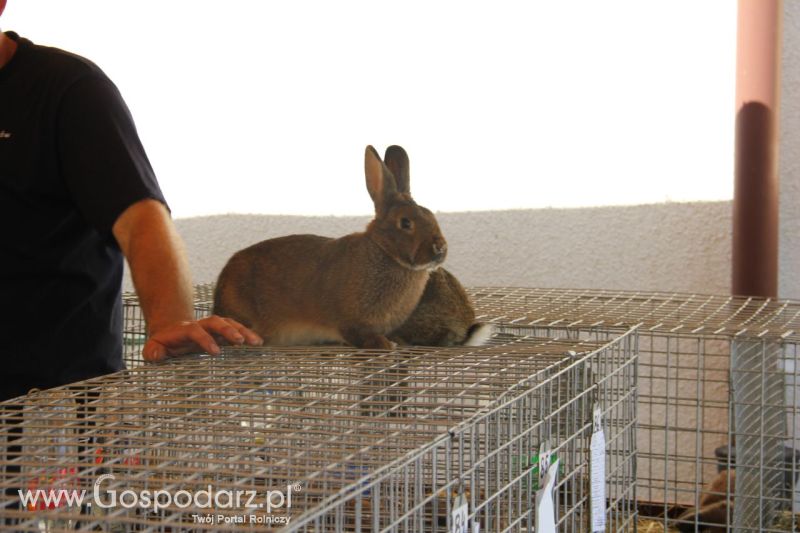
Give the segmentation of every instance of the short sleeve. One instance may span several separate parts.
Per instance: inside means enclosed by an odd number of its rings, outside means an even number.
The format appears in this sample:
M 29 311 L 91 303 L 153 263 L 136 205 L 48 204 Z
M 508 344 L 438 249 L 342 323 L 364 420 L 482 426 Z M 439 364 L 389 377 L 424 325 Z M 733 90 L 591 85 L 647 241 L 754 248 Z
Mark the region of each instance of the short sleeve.
M 67 188 L 87 222 L 101 233 L 109 233 L 118 217 L 131 205 L 143 199 L 152 198 L 166 204 L 153 170 L 139 138 L 131 115 L 116 86 L 105 75 L 94 74 L 83 77 L 71 85 L 64 94 L 59 109 L 56 127 L 59 161 Z

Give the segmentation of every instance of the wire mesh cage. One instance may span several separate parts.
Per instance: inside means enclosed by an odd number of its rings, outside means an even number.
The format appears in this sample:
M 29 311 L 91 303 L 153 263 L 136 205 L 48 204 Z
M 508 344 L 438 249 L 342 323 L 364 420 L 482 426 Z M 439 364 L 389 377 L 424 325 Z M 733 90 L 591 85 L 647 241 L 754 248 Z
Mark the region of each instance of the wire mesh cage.
M 600 406 L 606 438 L 606 530 L 629 531 L 635 525 L 636 391 L 637 353 L 635 328 L 613 335 L 587 330 L 540 326 L 498 328 L 489 344 L 481 347 L 425 348 L 367 352 L 342 347 L 226 350 L 222 356 L 178 358 L 165 364 L 137 366 L 120 373 L 38 393 L 0 404 L 0 437 L 6 441 L 0 528 L 7 530 L 197 531 L 250 530 L 312 531 L 451 531 L 455 502 L 466 502 L 469 521 L 485 531 L 530 531 L 533 526 L 539 449 L 547 442 L 560 463 L 555 494 L 559 531 L 585 532 L 589 518 L 588 452 L 593 406 Z M 88 502 L 19 499 L 19 489 L 25 494 L 77 495 L 85 489 Z
M 643 530 L 694 531 L 792 531 L 800 529 L 800 493 L 797 488 L 800 435 L 798 361 L 800 338 L 800 302 L 704 295 L 620 291 L 492 288 L 472 290 L 472 295 L 484 319 L 523 326 L 542 325 L 612 331 L 639 323 L 639 419 L 637 469 L 637 498 Z
M 800 437 L 798 358 L 800 306 L 797 302 L 672 293 L 585 290 L 498 288 L 469 289 L 480 318 L 519 334 L 536 327 L 549 328 L 570 339 L 612 339 L 638 323 L 639 387 L 636 490 L 639 514 L 646 522 L 641 529 L 658 526 L 663 530 L 704 531 L 712 527 L 727 531 L 788 531 L 799 529 L 800 493 L 797 486 Z M 201 315 L 210 313 L 213 284 L 196 287 L 196 312 Z M 131 321 L 132 330 L 143 336 L 144 326 L 140 319 Z M 131 352 L 129 364 L 139 355 Z

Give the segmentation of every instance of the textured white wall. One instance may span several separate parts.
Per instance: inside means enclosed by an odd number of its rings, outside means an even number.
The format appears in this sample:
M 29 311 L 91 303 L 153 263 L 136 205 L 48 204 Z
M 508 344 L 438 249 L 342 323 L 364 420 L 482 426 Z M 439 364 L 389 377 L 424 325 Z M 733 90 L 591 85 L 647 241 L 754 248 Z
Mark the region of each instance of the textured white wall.
M 573 209 L 550 209 L 436 214 L 451 247 L 447 266 L 467 285 L 483 285 L 658 290 L 727 294 L 730 286 L 730 256 L 731 202 L 704 202 Z M 310 233 L 333 236 L 364 230 L 369 217 L 296 217 L 256 215 L 227 215 L 181 219 L 175 222 L 186 244 L 195 282 L 214 281 L 227 259 L 237 250 L 264 239 L 294 233 Z M 126 290 L 131 284 L 126 278 Z
M 779 295 L 786 298 L 800 299 L 800 2 L 794 1 L 783 2 L 784 9 L 782 59 L 781 109 L 780 122 L 780 157 L 779 161 L 780 195 Z

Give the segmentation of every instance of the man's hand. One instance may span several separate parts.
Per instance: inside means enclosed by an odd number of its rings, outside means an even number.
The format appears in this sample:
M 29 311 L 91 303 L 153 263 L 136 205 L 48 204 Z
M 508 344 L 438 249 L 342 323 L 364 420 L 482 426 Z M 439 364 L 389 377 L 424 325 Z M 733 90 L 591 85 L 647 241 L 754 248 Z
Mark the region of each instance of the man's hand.
M 214 315 L 197 321 L 184 321 L 161 329 L 152 333 L 145 344 L 142 354 L 145 361 L 159 361 L 171 356 L 175 356 L 195 352 L 204 352 L 214 355 L 220 354 L 220 348 L 216 339 L 234 345 L 246 345 L 257 346 L 263 344 L 263 340 L 251 330 L 234 320 Z
M 219 354 L 220 349 L 217 341 L 238 345 L 244 344 L 259 345 L 264 342 L 253 332 L 234 320 L 213 316 L 199 320 L 193 320 L 192 287 L 189 269 L 182 243 L 165 206 L 154 199 L 145 199 L 130 206 L 119 216 L 112 229 L 114 235 L 129 264 L 131 275 L 150 334 L 143 349 L 143 356 L 146 361 L 158 361 L 170 356 L 198 352 Z

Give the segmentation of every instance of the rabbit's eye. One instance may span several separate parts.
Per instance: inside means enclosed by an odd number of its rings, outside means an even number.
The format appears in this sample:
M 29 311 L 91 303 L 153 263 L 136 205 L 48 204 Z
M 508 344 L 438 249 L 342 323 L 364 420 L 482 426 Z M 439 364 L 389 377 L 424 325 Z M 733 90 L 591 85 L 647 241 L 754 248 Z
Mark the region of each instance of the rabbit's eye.
M 413 225 L 412 221 L 408 218 L 404 217 L 399 220 L 399 227 L 404 230 L 411 230 L 413 226 Z

